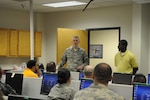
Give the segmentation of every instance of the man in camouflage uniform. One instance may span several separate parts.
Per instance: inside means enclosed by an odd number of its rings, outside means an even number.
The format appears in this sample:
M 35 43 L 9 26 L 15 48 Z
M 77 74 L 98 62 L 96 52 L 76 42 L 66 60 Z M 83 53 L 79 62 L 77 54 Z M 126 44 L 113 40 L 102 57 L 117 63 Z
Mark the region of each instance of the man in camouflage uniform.
M 110 82 L 112 78 L 112 70 L 110 66 L 108 64 L 104 63 L 101 63 L 97 65 L 96 66 L 94 69 L 93 77 L 94 83 L 89 87 L 85 89 L 81 90 L 76 93 L 74 99 L 72 100 L 123 100 L 125 99 L 121 96 L 120 96 L 107 88 L 109 80 Z
M 68 63 L 66 64 L 68 64 L 67 68 L 69 69 L 67 70 L 74 71 L 79 71 L 83 69 L 87 64 L 88 66 L 89 61 L 88 56 L 87 56 L 85 51 L 84 49 L 79 47 L 78 44 L 79 46 L 80 41 L 78 36 L 74 36 L 72 39 L 72 46 L 71 46 L 65 50 L 65 51 L 61 59 L 61 61 L 58 65 L 58 67 L 63 67 L 64 63 L 65 65 L 67 61 Z

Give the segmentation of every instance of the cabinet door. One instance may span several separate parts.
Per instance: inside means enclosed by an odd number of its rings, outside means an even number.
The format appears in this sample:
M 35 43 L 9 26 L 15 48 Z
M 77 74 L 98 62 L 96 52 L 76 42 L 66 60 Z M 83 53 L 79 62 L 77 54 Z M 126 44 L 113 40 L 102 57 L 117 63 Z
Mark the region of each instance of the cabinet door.
M 30 32 L 28 31 L 21 31 L 20 29 L 19 34 L 19 50 L 18 55 L 21 56 L 30 56 Z
M 8 46 L 9 38 L 9 30 L 7 29 L 0 29 L 0 56 L 7 56 L 8 54 L 8 50 L 9 50 Z
M 9 56 L 17 56 L 18 54 L 18 31 L 16 30 L 10 30 L 9 35 Z
M 36 57 L 40 57 L 41 55 L 41 53 L 42 49 L 41 51 L 42 47 L 42 32 L 35 32 L 34 37 L 34 56 Z

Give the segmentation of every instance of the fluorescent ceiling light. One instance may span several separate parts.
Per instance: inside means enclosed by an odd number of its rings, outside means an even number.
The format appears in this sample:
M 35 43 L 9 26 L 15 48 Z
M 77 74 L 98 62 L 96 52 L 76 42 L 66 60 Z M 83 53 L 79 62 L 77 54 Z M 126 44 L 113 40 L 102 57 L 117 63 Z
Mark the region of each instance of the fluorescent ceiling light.
M 43 6 L 56 7 L 61 7 L 74 6 L 81 5 L 85 5 L 87 3 L 76 1 L 66 1 L 68 2 L 64 2 L 54 3 L 46 4 L 42 4 Z

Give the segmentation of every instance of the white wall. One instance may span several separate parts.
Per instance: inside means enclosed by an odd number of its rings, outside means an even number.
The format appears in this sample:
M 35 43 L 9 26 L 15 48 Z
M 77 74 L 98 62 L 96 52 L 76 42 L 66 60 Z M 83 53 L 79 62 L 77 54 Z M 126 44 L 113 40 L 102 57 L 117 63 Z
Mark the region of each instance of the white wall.
M 149 38 L 150 30 L 149 32 L 150 26 L 150 21 L 148 21 L 150 17 L 150 11 L 149 13 L 150 5 L 150 4 L 143 4 L 142 7 L 142 25 L 141 23 L 142 27 L 141 35 L 142 33 L 141 38 L 141 45 L 142 43 L 141 48 L 141 64 L 140 68 L 141 66 L 140 71 L 142 72 L 149 73 L 150 72 L 149 69 L 150 71 L 149 62 L 149 50 L 150 52 L 149 45 Z

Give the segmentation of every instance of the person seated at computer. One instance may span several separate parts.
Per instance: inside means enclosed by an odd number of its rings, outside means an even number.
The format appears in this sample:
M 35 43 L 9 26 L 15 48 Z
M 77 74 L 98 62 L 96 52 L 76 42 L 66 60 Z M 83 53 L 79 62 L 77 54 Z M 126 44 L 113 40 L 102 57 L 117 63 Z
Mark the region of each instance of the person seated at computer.
M 99 65 L 98 63 L 94 69 L 93 76 L 94 83 L 87 88 L 81 90 L 76 93 L 74 99 L 72 100 L 124 100 L 124 98 L 123 97 L 108 89 L 108 82 L 111 81 L 112 77 L 112 70 L 110 66 L 111 65 L 109 65 L 105 63 L 99 63 Z
M 1 82 L 2 74 L 2 68 L 0 66 L 0 90 L 3 94 L 4 96 L 8 96 L 8 94 L 17 94 L 15 90 L 8 84 Z M 0 98 L 0 100 L 1 100 L 1 99 Z
M 55 62 L 51 61 L 50 62 L 46 64 L 46 71 L 49 72 L 56 72 L 56 66 Z
M 145 75 L 141 73 L 138 73 L 134 75 L 133 79 L 131 84 L 133 85 L 135 83 L 141 83 L 146 84 L 146 79 Z M 130 100 L 133 100 L 131 96 Z
M 57 79 L 58 83 L 59 84 L 57 84 L 53 87 L 52 88 L 50 91 L 50 93 L 48 95 L 48 99 L 51 100 L 73 100 L 75 92 L 70 86 L 69 88 L 69 86 L 71 82 L 71 75 L 69 70 L 64 68 L 60 68 L 62 69 L 59 69 L 58 74 L 58 81 Z
M 24 77 L 31 77 L 36 78 L 40 77 L 42 73 L 39 69 L 39 67 L 37 63 L 37 61 L 33 60 L 29 60 L 27 63 L 27 67 L 23 72 Z
M 94 69 L 91 65 L 87 65 L 87 67 L 86 65 L 83 71 L 84 77 L 84 78 L 88 78 L 92 79 L 92 74 Z
M 41 62 L 38 66 L 40 67 L 38 68 L 44 70 L 44 66 Z
M 136 73 L 138 74 L 134 74 L 136 75 L 134 76 L 132 84 L 137 83 L 146 83 L 146 79 L 145 75 L 141 73 Z

